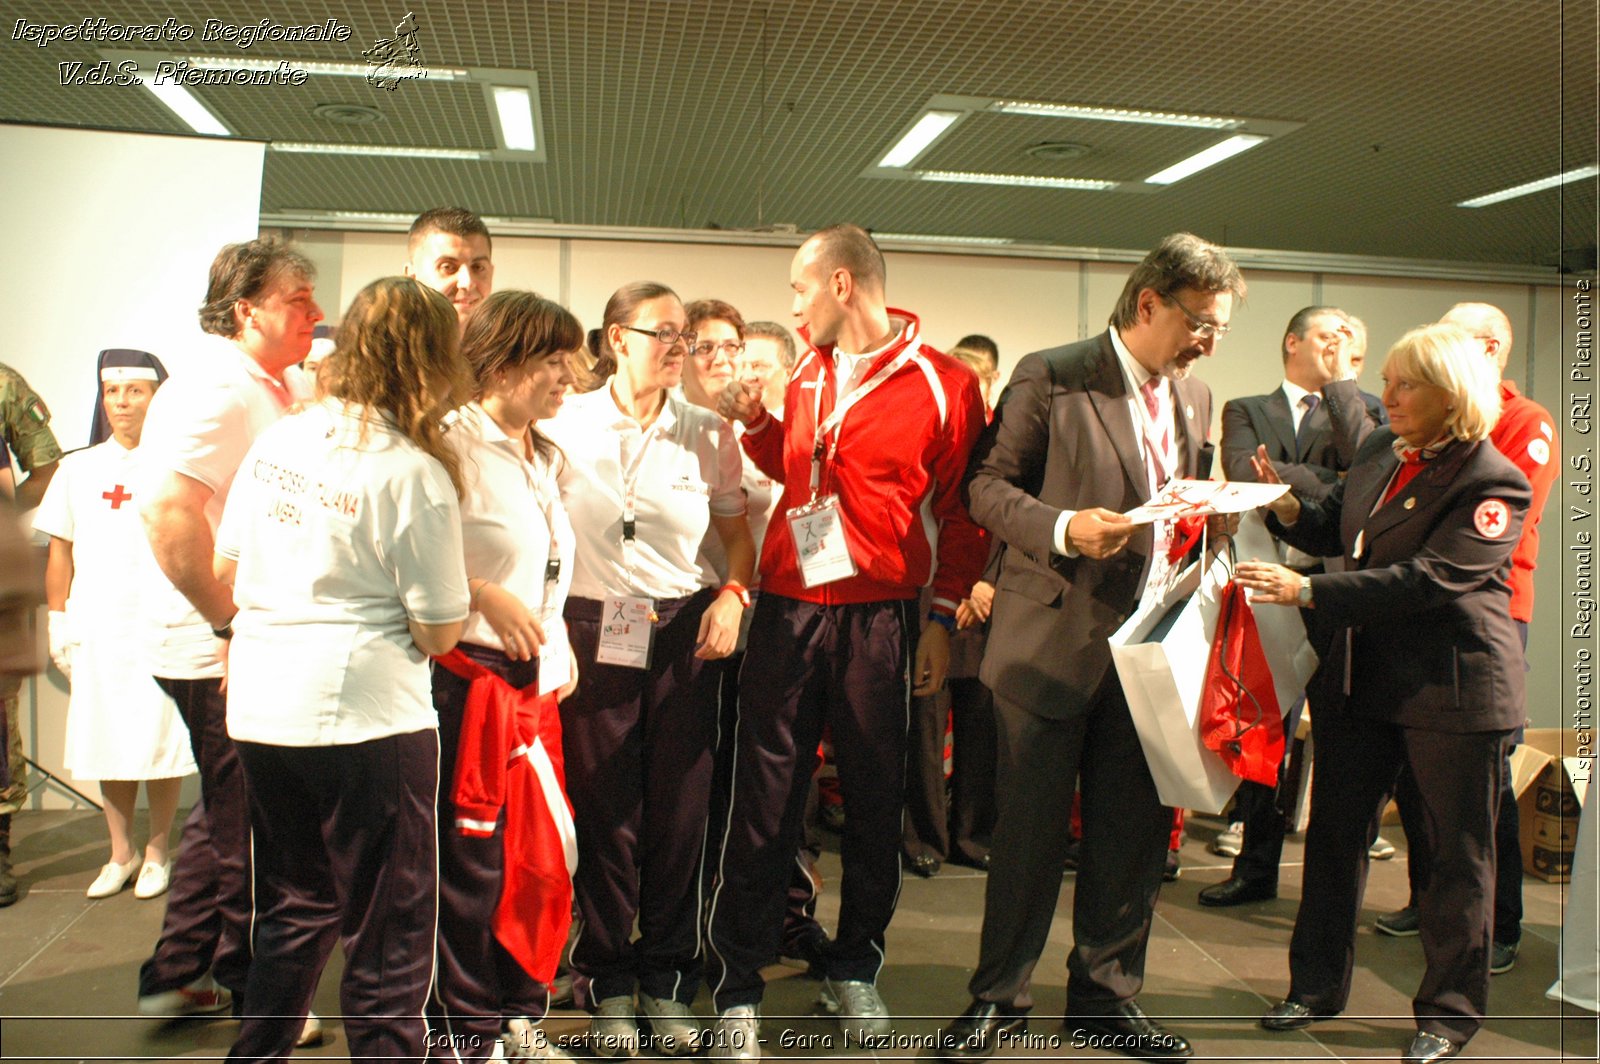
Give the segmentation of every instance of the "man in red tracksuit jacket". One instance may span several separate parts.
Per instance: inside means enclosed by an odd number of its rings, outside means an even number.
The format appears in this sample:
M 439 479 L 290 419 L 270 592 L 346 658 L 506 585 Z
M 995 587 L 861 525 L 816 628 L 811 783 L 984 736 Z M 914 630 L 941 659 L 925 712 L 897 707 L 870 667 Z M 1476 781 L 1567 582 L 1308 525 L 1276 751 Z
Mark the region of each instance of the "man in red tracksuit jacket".
M 746 424 L 743 447 L 762 470 L 785 485 L 761 557 L 762 593 L 754 613 L 742 675 L 731 811 L 708 916 L 708 979 L 720 1017 L 710 1055 L 743 1060 L 757 1057 L 756 1011 L 765 987 L 758 970 L 777 954 L 787 882 L 823 724 L 830 729 L 847 806 L 838 933 L 825 952 L 824 1006 L 839 1013 L 849 1039 L 875 1042 L 890 1033 L 888 1014 L 874 986 L 900 884 L 899 856 L 909 698 L 937 690 L 944 680 L 955 608 L 981 574 L 985 550 L 958 494 L 969 451 L 985 422 L 975 376 L 954 360 L 922 344 L 918 319 L 885 304 L 883 256 L 864 229 L 838 225 L 814 234 L 799 250 L 791 268 L 795 312 L 810 347 L 791 374 L 782 422 L 762 408 L 757 390 L 732 385 L 722 398 L 721 412 Z M 930 617 L 919 617 L 918 592 L 932 582 Z

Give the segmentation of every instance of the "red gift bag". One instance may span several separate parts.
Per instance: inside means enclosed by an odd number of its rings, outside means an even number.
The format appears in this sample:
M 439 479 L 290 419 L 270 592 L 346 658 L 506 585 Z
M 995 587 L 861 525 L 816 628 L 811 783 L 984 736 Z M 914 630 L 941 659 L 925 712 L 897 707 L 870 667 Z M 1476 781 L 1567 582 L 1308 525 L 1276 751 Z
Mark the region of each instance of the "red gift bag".
M 1218 754 L 1236 776 L 1269 786 L 1276 786 L 1285 746 L 1281 711 L 1252 610 L 1242 586 L 1231 580 L 1223 593 L 1218 622 L 1209 657 L 1201 700 L 1199 724 L 1204 745 Z

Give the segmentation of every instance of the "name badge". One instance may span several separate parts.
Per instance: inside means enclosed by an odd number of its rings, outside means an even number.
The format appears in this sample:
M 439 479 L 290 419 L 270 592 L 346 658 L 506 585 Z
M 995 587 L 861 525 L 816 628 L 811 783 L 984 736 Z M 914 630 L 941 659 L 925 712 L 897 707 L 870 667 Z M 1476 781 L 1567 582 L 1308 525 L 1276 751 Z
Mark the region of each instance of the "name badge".
M 849 552 L 845 534 L 845 527 L 837 495 L 817 497 L 811 504 L 790 511 L 787 518 L 797 553 L 803 582 L 808 589 L 857 575 L 858 569 Z
M 564 620 L 558 616 L 546 620 L 543 624 L 546 639 L 538 653 L 537 692 L 541 695 L 558 690 L 571 680 L 571 661 L 567 634 Z
M 596 658 L 597 663 L 644 669 L 649 667 L 654 628 L 651 619 L 655 616 L 652 599 L 630 596 L 610 596 L 605 599 Z

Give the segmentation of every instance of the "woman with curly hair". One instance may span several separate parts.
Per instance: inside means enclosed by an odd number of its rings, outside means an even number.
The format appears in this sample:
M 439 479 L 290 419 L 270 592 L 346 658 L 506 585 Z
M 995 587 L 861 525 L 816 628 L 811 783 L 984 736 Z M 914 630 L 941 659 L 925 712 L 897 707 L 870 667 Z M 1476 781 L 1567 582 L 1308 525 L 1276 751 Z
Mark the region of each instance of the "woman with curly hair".
M 326 397 L 261 434 L 241 466 L 216 537 L 216 576 L 232 586 L 237 609 L 228 661 L 227 720 L 246 777 L 255 863 L 255 942 L 240 1031 L 230 1057 L 257 1060 L 287 1059 L 336 937 L 346 955 L 340 1005 L 352 1058 L 420 1060 L 426 1053 L 425 998 L 433 976 L 437 894 L 435 813 L 439 744 L 427 656 L 452 650 L 469 611 L 460 519 L 461 461 L 444 437 L 443 418 L 471 395 L 470 377 L 457 349 L 458 318 L 445 298 L 410 279 L 393 276 L 367 285 L 347 309 L 322 378 Z

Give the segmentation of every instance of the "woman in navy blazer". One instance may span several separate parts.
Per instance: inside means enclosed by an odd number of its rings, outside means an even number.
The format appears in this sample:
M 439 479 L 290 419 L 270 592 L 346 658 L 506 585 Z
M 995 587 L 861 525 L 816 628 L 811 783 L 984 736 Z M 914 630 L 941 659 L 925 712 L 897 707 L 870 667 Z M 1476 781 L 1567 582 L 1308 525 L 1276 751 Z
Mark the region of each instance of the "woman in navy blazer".
M 1391 349 L 1383 371 L 1390 426 L 1369 436 L 1345 480 L 1320 502 L 1288 493 L 1272 504 L 1269 525 L 1283 540 L 1316 556 L 1344 555 L 1346 571 L 1306 577 L 1273 563 L 1240 562 L 1236 576 L 1255 602 L 1313 607 L 1337 634 L 1309 689 L 1317 761 L 1301 903 L 1290 947 L 1291 991 L 1260 1020 L 1270 1030 L 1294 1030 L 1341 1012 L 1349 996 L 1357 918 L 1367 872 L 1367 851 L 1401 766 L 1409 766 L 1422 790 L 1432 844 L 1448 854 L 1448 872 L 1436 873 L 1419 907 L 1427 970 L 1413 1001 L 1417 1031 L 1404 1060 L 1433 1061 L 1456 1055 L 1480 1026 L 1487 1005 L 1494 877 L 1494 812 L 1508 736 L 1525 721 L 1522 646 L 1509 612 L 1508 573 L 1531 492 L 1525 477 L 1486 440 L 1499 414 L 1499 398 L 1489 364 L 1466 331 L 1436 324 L 1410 331 Z M 1264 483 L 1278 480 L 1263 455 L 1256 470 Z

